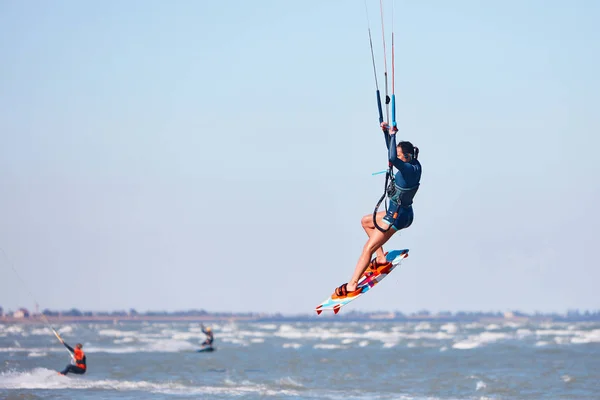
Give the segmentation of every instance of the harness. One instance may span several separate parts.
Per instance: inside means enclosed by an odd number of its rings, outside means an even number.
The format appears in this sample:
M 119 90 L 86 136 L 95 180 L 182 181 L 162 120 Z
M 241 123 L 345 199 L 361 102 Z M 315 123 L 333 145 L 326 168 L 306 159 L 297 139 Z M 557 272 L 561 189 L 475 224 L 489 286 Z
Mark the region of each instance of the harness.
M 402 188 L 396 184 L 394 175 L 392 162 L 389 161 L 384 188 L 384 192 L 377 203 L 373 213 L 373 222 L 375 227 L 381 232 L 385 233 L 392 227 L 391 223 L 387 228 L 383 228 L 378 225 L 376 217 L 381 204 L 387 196 L 390 202 L 395 204 L 393 217 L 395 220 L 398 216 L 398 208 L 407 208 L 412 207 L 413 199 L 419 189 L 420 183 L 410 188 Z M 419 150 L 415 146 L 412 158 L 417 159 Z M 386 201 L 385 206 L 386 214 L 388 211 L 388 204 Z

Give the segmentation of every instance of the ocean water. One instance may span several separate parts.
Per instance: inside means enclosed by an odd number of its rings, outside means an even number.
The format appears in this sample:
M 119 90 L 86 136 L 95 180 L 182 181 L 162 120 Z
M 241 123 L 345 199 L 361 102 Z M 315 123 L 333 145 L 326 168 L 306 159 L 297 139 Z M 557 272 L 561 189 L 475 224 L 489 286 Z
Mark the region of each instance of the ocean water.
M 69 355 L 44 325 L 0 324 L 0 399 L 317 399 L 347 400 L 356 399 L 600 399 L 600 323 L 517 323 L 488 324 L 474 323 L 334 322 L 317 320 L 313 322 L 254 323 L 250 322 L 213 323 L 216 351 L 211 353 L 195 353 L 204 336 L 198 323 L 163 323 L 73 324 L 61 326 L 59 331 L 68 344 L 83 343 L 89 365 L 87 375 L 62 377 L 55 372 L 69 363 Z

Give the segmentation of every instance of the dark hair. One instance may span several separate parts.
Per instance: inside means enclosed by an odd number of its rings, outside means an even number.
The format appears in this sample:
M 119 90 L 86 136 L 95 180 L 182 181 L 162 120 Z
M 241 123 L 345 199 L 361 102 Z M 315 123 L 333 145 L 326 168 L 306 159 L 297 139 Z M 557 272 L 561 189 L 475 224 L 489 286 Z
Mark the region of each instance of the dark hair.
M 400 146 L 403 154 L 412 156 L 413 160 L 418 158 L 419 150 L 418 148 L 414 146 L 411 142 L 407 141 L 402 141 L 397 145 Z

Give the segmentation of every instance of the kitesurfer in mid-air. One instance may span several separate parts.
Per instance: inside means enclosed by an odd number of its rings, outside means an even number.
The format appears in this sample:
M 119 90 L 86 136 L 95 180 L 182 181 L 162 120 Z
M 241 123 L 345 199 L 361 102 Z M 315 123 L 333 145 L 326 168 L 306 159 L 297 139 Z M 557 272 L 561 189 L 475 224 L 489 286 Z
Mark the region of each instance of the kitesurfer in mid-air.
M 63 371 L 59 372 L 62 375 L 67 375 L 68 373 L 79 374 L 85 374 L 86 370 L 86 357 L 84 352 L 82 349 L 83 345 L 80 343 L 76 344 L 75 348 L 70 347 L 64 340 L 60 339 L 63 345 L 69 350 L 72 355 L 72 359 L 71 364 L 67 365 Z
M 421 164 L 417 159 L 419 150 L 406 140 L 396 144 L 396 126 L 390 131 L 389 125 L 384 122 L 381 126 L 384 132 L 388 146 L 389 162 L 398 170 L 387 190 L 387 196 L 389 200 L 388 211 L 381 211 L 376 214 L 376 222 L 371 214 L 364 216 L 361 221 L 362 226 L 369 238 L 364 247 L 355 268 L 354 274 L 348 283 L 343 284 L 335 290 L 333 297 L 342 298 L 357 290 L 358 282 L 370 263 L 373 268 L 389 263 L 387 262 L 382 246 L 393 236 L 396 231 L 407 228 L 412 224 L 414 215 L 412 207 L 413 199 L 419 187 L 421 176 Z M 370 262 L 372 254 L 376 252 L 376 257 Z M 386 229 L 380 229 L 383 225 Z

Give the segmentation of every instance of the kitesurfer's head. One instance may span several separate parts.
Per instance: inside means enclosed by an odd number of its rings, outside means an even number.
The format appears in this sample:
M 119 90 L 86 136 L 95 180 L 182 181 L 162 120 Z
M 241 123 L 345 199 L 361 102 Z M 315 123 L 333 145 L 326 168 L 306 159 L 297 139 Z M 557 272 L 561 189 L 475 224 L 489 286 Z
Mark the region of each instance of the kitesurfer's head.
M 416 159 L 418 155 L 418 150 L 411 142 L 407 141 L 401 141 L 397 146 L 397 150 L 398 158 L 405 162 L 410 162 L 414 158 Z
M 80 349 L 84 346 L 80 343 L 77 343 L 76 346 L 77 349 Z
M 211 327 L 207 327 L 206 330 L 207 332 L 211 332 L 212 328 L 211 330 Z

